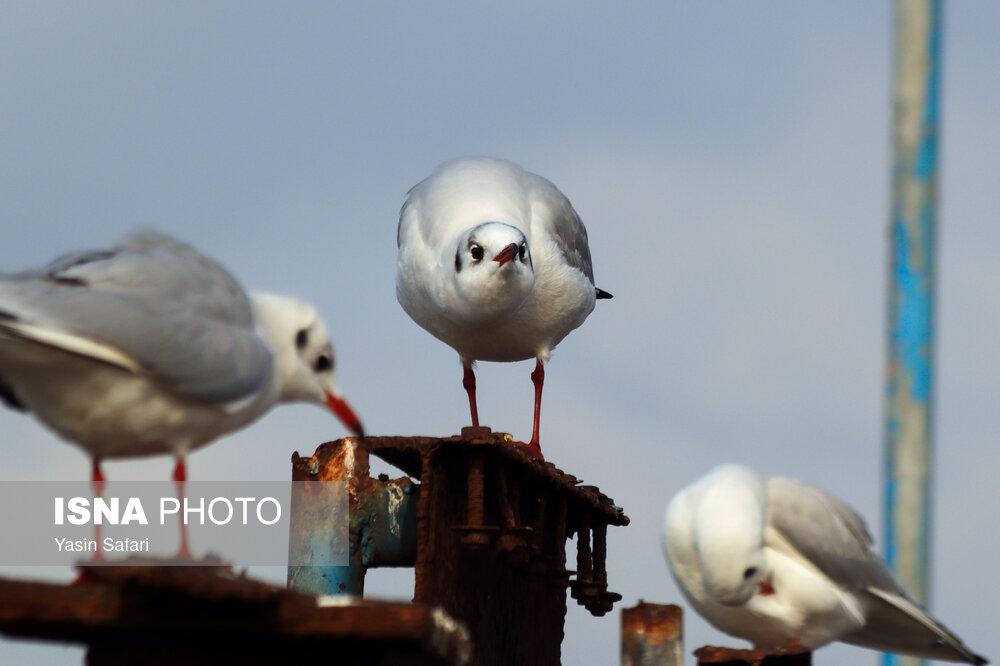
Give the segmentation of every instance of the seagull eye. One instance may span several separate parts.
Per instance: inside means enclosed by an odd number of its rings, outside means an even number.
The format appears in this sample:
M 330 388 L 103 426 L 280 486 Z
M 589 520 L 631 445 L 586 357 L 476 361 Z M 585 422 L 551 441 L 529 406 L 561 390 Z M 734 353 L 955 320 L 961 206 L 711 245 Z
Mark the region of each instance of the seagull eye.
M 758 571 L 757 567 L 748 567 L 743 573 L 743 579 L 748 580 L 754 576 Z
M 321 354 L 316 360 L 314 364 L 314 370 L 318 373 L 325 372 L 331 370 L 333 365 L 332 358 L 326 354 Z
M 519 247 L 519 257 L 522 262 L 525 258 L 526 252 L 526 245 L 523 241 Z
M 475 261 L 479 261 L 483 259 L 484 253 L 483 248 L 477 244 L 473 244 L 470 248 L 470 252 L 472 257 Z
M 308 329 L 303 329 L 298 331 L 296 335 L 295 342 L 297 349 L 302 350 L 308 345 Z

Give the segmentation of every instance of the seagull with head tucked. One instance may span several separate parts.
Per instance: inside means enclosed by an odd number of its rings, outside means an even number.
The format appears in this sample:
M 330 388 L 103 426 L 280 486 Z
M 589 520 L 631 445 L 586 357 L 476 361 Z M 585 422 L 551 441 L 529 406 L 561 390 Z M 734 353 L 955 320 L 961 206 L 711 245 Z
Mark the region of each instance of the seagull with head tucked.
M 675 495 L 667 507 L 663 532 L 664 551 L 672 573 L 686 598 L 705 619 L 722 631 L 751 641 L 758 650 L 794 646 L 816 648 L 837 640 L 875 649 L 925 658 L 979 664 L 988 662 L 973 652 L 906 593 L 873 548 L 872 541 L 862 518 L 845 504 L 824 491 L 789 478 L 762 476 L 742 465 L 722 465 Z
M 401 306 L 414 321 L 458 352 L 464 369 L 463 383 L 468 395 L 473 426 L 479 426 L 473 361 L 511 362 L 534 358 L 537 364 L 531 376 L 535 389 L 533 431 L 526 450 L 540 458 L 539 423 L 544 367 L 553 348 L 592 313 L 597 299 L 612 297 L 595 286 L 586 229 L 568 200 L 551 182 L 507 161 L 489 158 L 464 158 L 445 163 L 411 190 L 401 210 L 397 236 L 398 250 L 396 293 Z

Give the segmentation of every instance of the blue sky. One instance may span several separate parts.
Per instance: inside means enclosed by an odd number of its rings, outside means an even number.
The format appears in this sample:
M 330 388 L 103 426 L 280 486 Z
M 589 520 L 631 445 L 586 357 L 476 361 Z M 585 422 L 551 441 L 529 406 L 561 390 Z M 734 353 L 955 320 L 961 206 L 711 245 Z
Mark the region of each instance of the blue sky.
M 248 287 L 295 294 L 317 303 L 334 335 L 340 384 L 372 434 L 454 434 L 469 419 L 457 355 L 409 320 L 394 299 L 395 225 L 405 192 L 442 161 L 461 155 L 505 156 L 550 179 L 569 197 L 589 228 L 597 285 L 615 294 L 558 347 L 547 369 L 541 443 L 548 459 L 615 498 L 634 522 L 609 534 L 609 583 L 625 601 L 681 602 L 660 553 L 658 532 L 663 509 L 671 494 L 721 461 L 738 461 L 823 486 L 852 504 L 881 535 L 880 480 L 893 10 L 888 2 L 803 3 L 788 2 L 325 3 L 9 3 L 0 8 L 0 270 L 28 268 L 67 250 L 106 245 L 142 225 L 186 239 L 223 263 Z M 982 0 L 948 4 L 945 15 L 941 153 L 933 608 L 972 648 L 995 658 L 992 596 L 1000 587 L 997 502 L 1000 288 L 993 157 L 1000 152 L 998 5 Z M 290 406 L 190 457 L 191 479 L 287 479 L 290 455 L 345 434 L 339 422 L 312 406 Z M 85 479 L 87 457 L 19 413 L 1 411 L 0 476 L 11 479 Z M 530 433 L 533 364 L 481 364 L 478 373 L 482 422 L 525 439 Z M 571 606 L 563 649 L 565 663 L 616 663 L 619 616 L 595 619 Z M 0 660 L 80 664 L 81 650 L 28 647 L 0 641 Z M 108 462 L 109 479 L 168 478 L 171 462 Z M 874 653 L 834 646 L 817 653 L 816 664 L 876 663 Z M 687 648 L 709 643 L 739 645 L 688 613 Z M 370 591 L 409 598 L 413 577 L 376 572 Z

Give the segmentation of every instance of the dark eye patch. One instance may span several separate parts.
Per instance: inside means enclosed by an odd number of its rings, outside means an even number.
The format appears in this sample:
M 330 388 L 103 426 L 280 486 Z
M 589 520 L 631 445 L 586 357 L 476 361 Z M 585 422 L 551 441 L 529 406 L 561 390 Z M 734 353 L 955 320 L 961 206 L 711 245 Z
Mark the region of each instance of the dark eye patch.
M 325 372 L 331 370 L 333 366 L 332 358 L 326 354 L 321 354 L 316 360 L 314 364 L 314 370 L 317 372 Z
M 743 573 L 744 579 L 748 580 L 756 574 L 758 570 L 757 567 L 748 567 Z
M 309 337 L 307 329 L 300 329 L 296 335 L 295 342 L 297 349 L 302 350 L 308 345 Z

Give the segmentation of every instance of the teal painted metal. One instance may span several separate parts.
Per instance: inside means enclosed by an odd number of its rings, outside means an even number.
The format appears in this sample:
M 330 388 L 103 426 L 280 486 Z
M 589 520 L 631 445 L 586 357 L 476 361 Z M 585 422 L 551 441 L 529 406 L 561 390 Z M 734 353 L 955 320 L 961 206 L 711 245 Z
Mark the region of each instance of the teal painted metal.
M 416 511 L 420 488 L 407 479 L 387 480 L 368 479 L 369 483 L 353 487 L 350 514 L 350 547 L 349 564 L 345 566 L 288 566 L 288 587 L 316 595 L 346 595 L 363 596 L 365 575 L 368 569 L 378 567 L 414 566 L 416 554 Z M 333 543 L 328 533 L 330 525 L 321 520 L 294 530 L 290 546 L 296 552 L 321 553 Z
M 288 587 L 316 595 L 346 595 L 363 596 L 365 574 L 369 568 L 391 566 L 414 566 L 416 558 L 417 508 L 421 488 L 406 477 L 390 480 L 385 474 L 373 479 L 369 474 L 369 450 L 358 438 L 347 438 L 321 446 L 311 458 L 302 458 L 296 452 L 292 459 L 292 481 L 305 482 L 293 499 L 289 541 Z M 349 485 L 347 507 L 333 511 L 320 488 L 330 482 L 341 482 Z M 350 518 L 346 521 L 337 511 L 346 511 Z M 346 566 L 329 566 L 346 561 Z
M 891 257 L 886 422 L 884 449 L 885 527 L 886 560 L 912 595 L 929 605 L 929 549 L 931 530 L 933 366 L 937 175 L 937 149 L 941 0 L 896 0 L 896 52 L 894 101 L 893 192 L 890 228 Z M 922 663 L 917 659 L 885 654 L 885 666 Z

